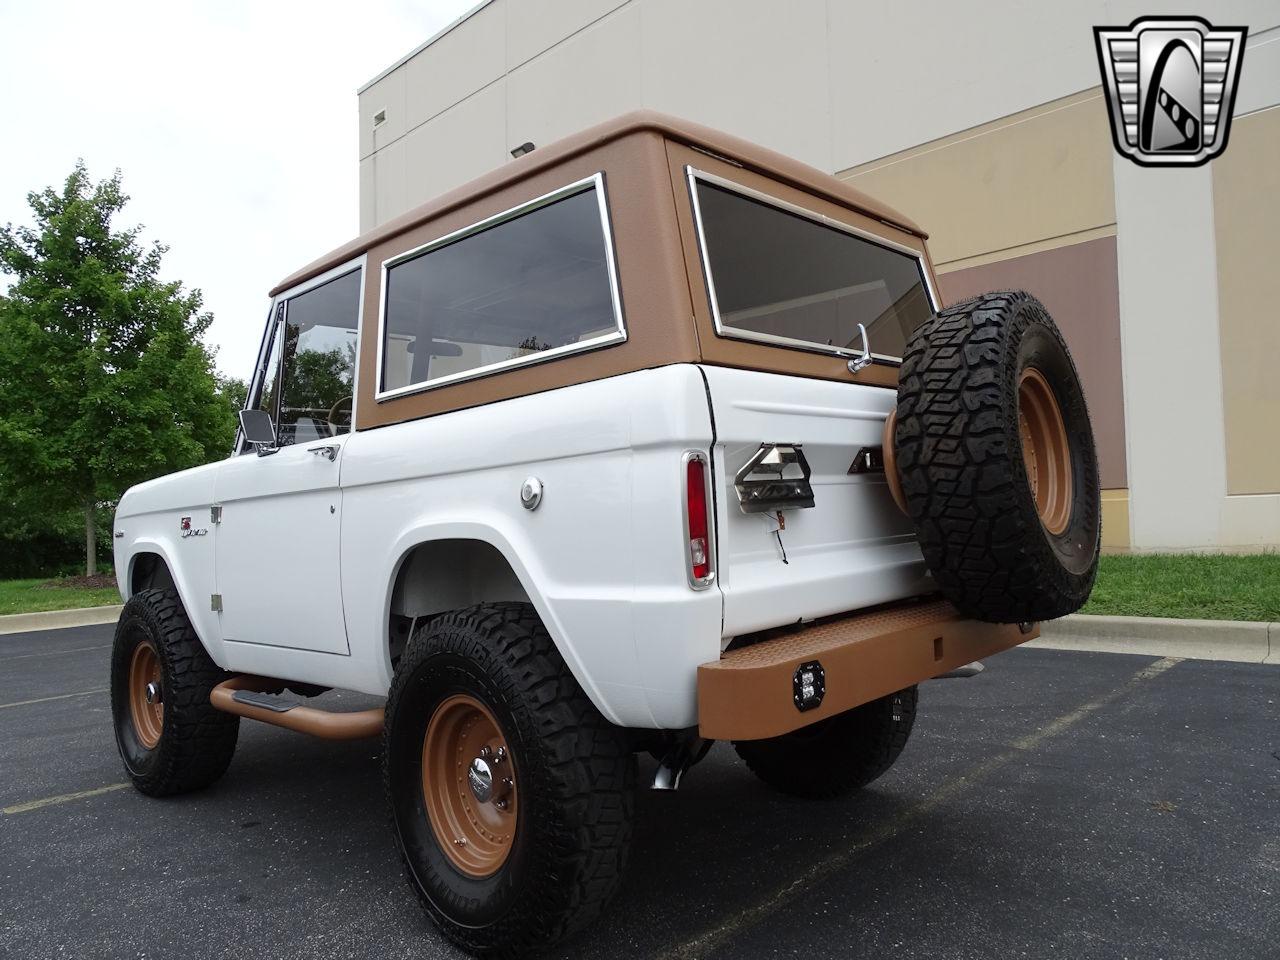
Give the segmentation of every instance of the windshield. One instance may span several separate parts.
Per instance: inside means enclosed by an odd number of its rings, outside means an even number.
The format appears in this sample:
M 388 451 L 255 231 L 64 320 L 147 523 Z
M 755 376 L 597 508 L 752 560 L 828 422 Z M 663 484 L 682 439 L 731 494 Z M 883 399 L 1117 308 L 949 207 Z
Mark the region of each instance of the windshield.
M 693 179 L 708 281 L 719 334 L 795 347 L 861 355 L 862 341 L 857 324 L 866 326 L 871 352 L 884 359 L 900 359 L 910 333 L 933 312 L 918 257 L 697 178 Z

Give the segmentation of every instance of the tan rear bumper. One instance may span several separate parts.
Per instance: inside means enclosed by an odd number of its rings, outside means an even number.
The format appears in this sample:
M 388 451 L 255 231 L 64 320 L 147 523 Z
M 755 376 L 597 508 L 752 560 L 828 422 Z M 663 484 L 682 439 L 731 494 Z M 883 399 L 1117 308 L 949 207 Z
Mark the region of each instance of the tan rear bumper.
M 927 600 L 859 613 L 805 627 L 724 653 L 720 660 L 698 667 L 699 731 L 704 739 L 745 740 L 778 736 L 1010 648 L 1039 635 L 1038 626 L 997 625 L 964 618 L 948 602 Z M 825 692 L 817 706 L 802 710 L 797 707 L 795 694 L 797 669 L 818 662 Z

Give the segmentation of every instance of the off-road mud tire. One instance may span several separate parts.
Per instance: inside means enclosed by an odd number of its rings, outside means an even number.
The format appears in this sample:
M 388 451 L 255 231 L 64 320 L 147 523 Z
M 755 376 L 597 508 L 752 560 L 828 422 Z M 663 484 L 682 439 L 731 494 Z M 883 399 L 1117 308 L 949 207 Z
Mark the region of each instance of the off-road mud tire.
M 895 448 L 899 480 L 926 562 L 942 593 L 964 614 L 990 622 L 1017 623 L 1054 619 L 1078 610 L 1088 598 L 1096 575 L 1100 543 L 1100 490 L 1094 440 L 1080 379 L 1061 333 L 1038 300 L 1024 292 L 996 292 L 948 308 L 919 327 L 908 343 L 900 373 Z M 1026 385 L 1036 378 L 1051 392 L 1065 435 L 1068 499 L 1054 508 L 1039 504 L 1024 452 Z
M 913 728 L 918 699 L 917 687 L 913 686 L 779 737 L 735 742 L 735 749 L 750 769 L 764 782 L 785 793 L 805 799 L 833 799 L 846 795 L 871 783 L 890 769 L 904 749 Z
M 490 603 L 452 612 L 418 626 L 398 663 L 388 701 L 384 737 L 384 781 L 393 827 L 407 876 L 425 911 L 451 941 L 472 953 L 516 957 L 538 951 L 581 929 L 599 914 L 620 883 L 631 835 L 636 774 L 635 758 L 622 731 L 608 723 L 589 701 L 564 663 L 531 605 L 518 603 Z M 490 875 L 476 877 L 457 868 L 431 826 L 422 771 L 428 725 L 439 705 L 461 697 L 478 700 L 497 723 L 515 766 L 516 822 L 508 854 Z
M 134 594 L 125 604 L 117 624 L 112 651 L 110 689 L 115 738 L 128 775 L 138 791 L 151 796 L 165 796 L 202 789 L 222 777 L 233 758 L 238 736 L 239 718 L 217 710 L 208 702 L 211 689 L 229 676 L 210 659 L 189 620 L 178 594 L 173 589 L 145 589 Z M 139 644 L 150 644 L 158 661 L 161 680 L 163 723 L 153 747 L 142 743 L 130 705 L 130 664 Z

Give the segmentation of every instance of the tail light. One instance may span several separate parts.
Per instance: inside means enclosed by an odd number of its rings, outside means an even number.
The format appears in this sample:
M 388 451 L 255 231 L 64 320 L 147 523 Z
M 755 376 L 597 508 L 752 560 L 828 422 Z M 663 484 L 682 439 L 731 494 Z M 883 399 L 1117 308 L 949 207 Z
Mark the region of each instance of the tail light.
M 692 451 L 685 454 L 683 459 L 685 478 L 685 540 L 686 564 L 689 582 L 694 589 L 706 589 L 714 580 L 714 550 L 710 527 L 711 504 L 708 461 L 702 453 Z

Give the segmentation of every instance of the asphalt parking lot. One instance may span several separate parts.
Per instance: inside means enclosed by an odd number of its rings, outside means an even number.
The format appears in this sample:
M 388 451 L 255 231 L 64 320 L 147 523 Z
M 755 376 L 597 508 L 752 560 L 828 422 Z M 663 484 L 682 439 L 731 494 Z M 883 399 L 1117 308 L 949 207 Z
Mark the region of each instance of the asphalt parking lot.
M 914 737 L 895 769 L 855 799 L 811 804 L 779 796 L 757 782 L 726 745 L 718 745 L 676 794 L 641 794 L 629 879 L 606 919 L 564 948 L 562 957 L 702 958 L 825 957 L 965 958 L 1265 958 L 1280 952 L 1280 667 L 1018 649 L 991 661 L 980 677 L 926 684 Z M 384 814 L 376 741 L 334 745 L 245 721 L 236 759 L 225 779 L 205 793 L 157 802 L 125 788 L 110 729 L 106 682 L 110 625 L 0 637 L 0 957 L 146 957 L 381 958 L 454 956 L 419 911 L 401 875 Z

